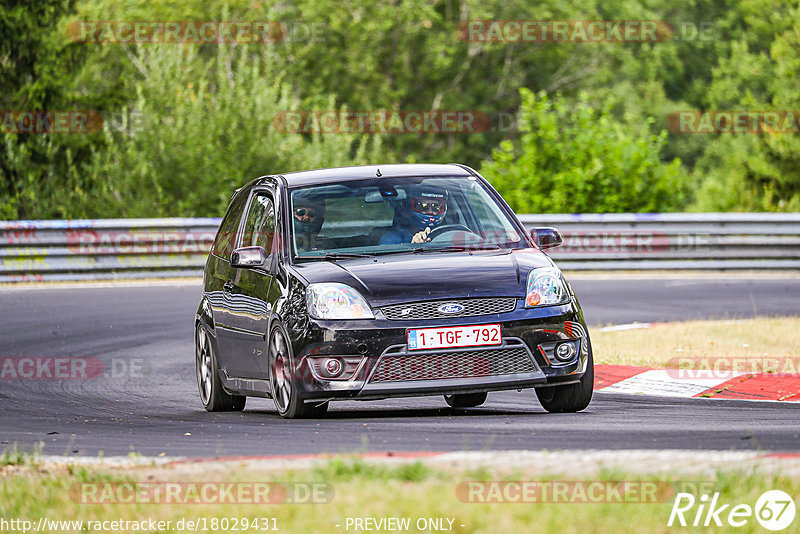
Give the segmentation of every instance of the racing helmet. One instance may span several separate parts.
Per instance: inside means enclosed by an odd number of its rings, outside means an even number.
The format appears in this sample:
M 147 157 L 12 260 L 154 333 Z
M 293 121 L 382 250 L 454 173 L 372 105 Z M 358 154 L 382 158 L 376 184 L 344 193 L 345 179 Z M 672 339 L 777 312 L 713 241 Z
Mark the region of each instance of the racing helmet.
M 401 222 L 419 231 L 423 230 L 427 227 L 432 229 L 440 225 L 445 217 L 447 209 L 447 194 L 445 190 L 439 188 L 418 186 L 410 186 L 407 191 L 407 199 L 402 201 L 402 207 L 399 212 Z
M 326 205 L 324 199 L 300 192 L 292 195 L 292 207 L 293 223 L 297 232 L 304 234 L 318 234 L 324 221 Z

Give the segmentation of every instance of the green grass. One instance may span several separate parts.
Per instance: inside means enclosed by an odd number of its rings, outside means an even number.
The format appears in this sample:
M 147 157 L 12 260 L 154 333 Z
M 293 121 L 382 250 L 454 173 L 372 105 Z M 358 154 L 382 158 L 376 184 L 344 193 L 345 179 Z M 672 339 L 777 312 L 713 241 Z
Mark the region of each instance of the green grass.
M 767 372 L 770 365 L 776 365 L 783 360 L 800 358 L 800 317 L 781 317 L 731 320 L 692 321 L 658 324 L 647 328 L 604 332 L 597 328 L 590 330 L 595 363 L 645 366 L 658 368 L 675 367 L 679 359 L 726 358 L 745 358 L 763 361 Z
M 0 466 L 14 466 L 33 465 L 37 464 L 43 445 L 41 442 L 30 451 L 19 448 L 16 442 L 10 446 L 6 446 L 0 454 Z
M 12 472 L 6 470 L 0 477 L 0 516 L 7 518 L 37 518 L 44 515 L 52 519 L 110 520 L 114 519 L 139 520 L 149 518 L 176 521 L 181 518 L 216 517 L 275 518 L 280 532 L 346 532 L 344 525 L 348 517 L 410 517 L 413 525 L 418 518 L 454 518 L 454 533 L 533 532 L 585 533 L 590 532 L 696 532 L 696 528 L 666 527 L 673 500 L 656 503 L 468 503 L 459 499 L 456 489 L 461 482 L 479 480 L 560 480 L 566 479 L 551 473 L 545 477 L 519 472 L 501 474 L 485 467 L 443 470 L 418 462 L 390 465 L 344 457 L 331 459 L 304 471 L 260 471 L 244 465 L 225 470 L 202 465 L 188 472 L 171 467 L 106 470 L 84 468 L 45 470 L 29 464 Z M 183 504 L 126 504 L 94 505 L 80 504 L 71 497 L 72 485 L 84 482 L 133 482 L 175 481 L 326 482 L 334 487 L 334 499 L 326 504 L 264 505 L 242 504 L 211 505 Z M 800 479 L 751 471 L 720 472 L 705 480 L 713 490 L 720 492 L 720 502 L 754 505 L 759 495 L 768 490 L 780 489 L 795 497 L 800 496 Z M 631 474 L 618 470 L 604 470 L 592 480 L 625 481 L 701 482 L 700 477 Z M 735 531 L 744 533 L 762 531 L 753 518 L 749 524 Z M 177 532 L 174 527 L 165 532 Z
M 439 474 L 421 462 L 403 463 L 397 466 L 369 463 L 358 457 L 338 457 L 317 465 L 310 472 L 319 480 L 344 482 L 359 478 L 370 481 L 382 481 L 397 480 L 407 482 L 416 482 L 431 478 Z

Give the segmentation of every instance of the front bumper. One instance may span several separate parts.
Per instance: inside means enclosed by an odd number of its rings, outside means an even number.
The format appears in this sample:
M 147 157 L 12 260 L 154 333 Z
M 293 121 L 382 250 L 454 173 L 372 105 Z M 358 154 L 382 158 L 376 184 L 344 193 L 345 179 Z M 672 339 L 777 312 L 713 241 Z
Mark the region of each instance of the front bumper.
M 407 321 L 389 320 L 378 314 L 375 320 L 343 321 L 325 321 L 310 319 L 306 330 L 293 341 L 297 376 L 304 379 L 295 381 L 298 393 L 304 400 L 341 399 L 363 400 L 393 397 L 479 392 L 538 387 L 577 382 L 585 372 L 588 359 L 588 338 L 580 309 L 574 301 L 564 305 L 527 309 L 519 299 L 514 310 L 507 313 L 469 317 Z M 418 351 L 407 351 L 407 329 L 489 324 L 501 324 L 503 345 Z M 313 369 L 312 360 L 328 356 L 360 358 L 357 368 L 349 379 L 324 379 Z M 542 346 L 549 347 L 562 340 L 577 340 L 579 349 L 572 361 L 558 362 Z

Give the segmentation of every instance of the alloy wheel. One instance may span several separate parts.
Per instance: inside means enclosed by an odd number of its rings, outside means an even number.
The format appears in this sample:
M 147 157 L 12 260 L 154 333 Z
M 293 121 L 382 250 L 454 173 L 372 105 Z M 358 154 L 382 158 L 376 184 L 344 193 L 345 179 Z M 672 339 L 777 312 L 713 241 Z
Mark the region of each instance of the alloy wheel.
M 196 332 L 196 372 L 199 390 L 202 401 L 204 405 L 208 405 L 212 394 L 212 367 L 211 344 L 206 331 L 202 326 L 198 326 Z
M 270 344 L 270 383 L 276 407 L 281 414 L 285 413 L 289 408 L 292 392 L 291 370 L 290 363 L 289 347 L 285 337 L 280 329 L 274 329 Z

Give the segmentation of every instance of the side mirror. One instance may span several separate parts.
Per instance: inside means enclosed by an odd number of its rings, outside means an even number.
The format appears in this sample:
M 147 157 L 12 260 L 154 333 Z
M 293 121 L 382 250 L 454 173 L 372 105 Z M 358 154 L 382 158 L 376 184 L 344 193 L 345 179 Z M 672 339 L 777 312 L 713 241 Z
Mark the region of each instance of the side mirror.
M 561 234 L 556 228 L 548 227 L 540 227 L 531 229 L 531 235 L 538 247 L 542 250 L 559 246 L 564 242 Z
M 230 262 L 232 267 L 242 268 L 257 267 L 262 267 L 266 264 L 267 255 L 265 250 L 262 246 L 239 247 L 232 252 Z

